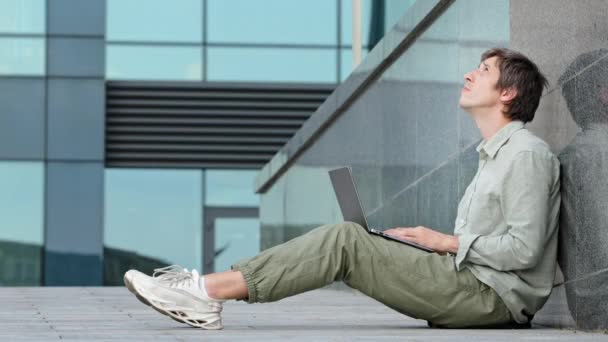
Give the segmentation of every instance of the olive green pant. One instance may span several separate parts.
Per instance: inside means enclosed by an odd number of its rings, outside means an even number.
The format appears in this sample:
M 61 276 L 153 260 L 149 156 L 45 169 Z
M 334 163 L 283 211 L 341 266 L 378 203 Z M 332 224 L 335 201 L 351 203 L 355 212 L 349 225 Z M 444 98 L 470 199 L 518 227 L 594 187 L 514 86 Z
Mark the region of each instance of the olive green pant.
M 397 311 L 411 317 L 426 320 L 434 326 L 455 328 L 459 327 L 496 326 L 513 322 L 510 312 L 493 289 L 481 282 L 468 270 L 456 271 L 452 256 L 425 252 L 406 245 L 367 233 L 360 225 L 349 222 L 320 226 L 304 235 L 264 251 L 252 258 L 233 265 L 232 269 L 242 272 L 248 288 L 248 302 L 270 302 L 325 286 L 335 281 L 341 281 Z

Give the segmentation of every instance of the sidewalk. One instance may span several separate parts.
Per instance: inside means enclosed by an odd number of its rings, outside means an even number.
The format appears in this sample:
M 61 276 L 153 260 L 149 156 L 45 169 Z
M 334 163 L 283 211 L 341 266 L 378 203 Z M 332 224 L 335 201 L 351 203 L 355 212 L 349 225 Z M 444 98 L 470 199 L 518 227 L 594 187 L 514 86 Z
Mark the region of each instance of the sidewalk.
M 35 288 L 0 288 L 0 341 L 101 340 L 122 340 L 126 341 L 147 340 L 179 341 L 210 340 L 246 341 L 291 340 L 309 341 L 332 340 L 375 340 L 462 341 L 484 340 L 493 341 L 507 341 L 522 340 L 573 341 L 608 340 L 608 335 L 587 333 L 537 327 L 526 330 L 454 330 L 428 329 L 424 321 L 408 318 L 358 293 L 324 289 L 289 298 L 277 303 L 251 305 L 240 302 L 226 302 L 224 309 L 224 331 L 206 331 L 192 328 L 169 319 L 137 301 L 125 288 L 116 287 L 62 288 L 43 287 Z

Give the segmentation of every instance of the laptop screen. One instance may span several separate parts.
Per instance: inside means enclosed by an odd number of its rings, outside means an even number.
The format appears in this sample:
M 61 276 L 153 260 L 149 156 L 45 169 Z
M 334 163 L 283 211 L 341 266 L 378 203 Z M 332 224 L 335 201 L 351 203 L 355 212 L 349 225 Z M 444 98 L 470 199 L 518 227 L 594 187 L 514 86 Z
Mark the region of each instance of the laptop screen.
M 329 171 L 329 174 L 344 220 L 357 223 L 369 231 L 369 229 L 359 197 L 356 188 L 349 166 L 341 168 Z

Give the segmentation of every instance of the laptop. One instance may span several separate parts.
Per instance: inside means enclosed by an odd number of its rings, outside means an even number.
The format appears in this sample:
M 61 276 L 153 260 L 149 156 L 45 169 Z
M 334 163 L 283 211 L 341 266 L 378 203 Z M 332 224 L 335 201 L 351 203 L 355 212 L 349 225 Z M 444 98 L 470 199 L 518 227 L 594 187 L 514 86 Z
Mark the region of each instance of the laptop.
M 386 234 L 382 230 L 369 227 L 358 194 L 352 175 L 351 167 L 343 167 L 329 171 L 329 174 L 344 220 L 356 223 L 362 226 L 368 233 L 381 236 L 381 237 L 411 246 L 427 252 L 435 252 L 430 248 Z

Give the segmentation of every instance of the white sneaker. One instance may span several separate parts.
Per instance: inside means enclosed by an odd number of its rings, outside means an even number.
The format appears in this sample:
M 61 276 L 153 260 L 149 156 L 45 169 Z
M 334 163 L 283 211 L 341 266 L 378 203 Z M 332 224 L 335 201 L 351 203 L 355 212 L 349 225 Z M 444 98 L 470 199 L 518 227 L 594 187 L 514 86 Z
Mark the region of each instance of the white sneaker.
M 180 322 L 196 327 L 207 329 L 222 329 L 223 325 L 221 319 L 222 301 L 213 299 L 208 296 L 205 290 L 203 277 L 200 277 L 196 269 L 190 272 L 178 267 L 172 269 L 166 268 L 157 276 L 150 277 L 140 272 L 126 272 L 125 277 L 125 283 L 129 283 L 135 294 L 140 297 L 156 310 Z
M 154 278 L 161 281 L 166 278 L 170 278 L 176 273 L 188 272 L 188 269 L 182 267 L 178 265 L 172 265 L 162 268 L 158 268 L 154 270 L 152 277 L 150 277 L 143 273 L 137 270 L 132 269 L 126 272 L 124 276 L 123 275 L 123 280 L 128 290 L 136 296 L 138 300 L 139 300 L 146 305 L 151 306 L 149 302 L 135 291 L 132 284 L 133 279 L 137 276 L 142 277 Z

